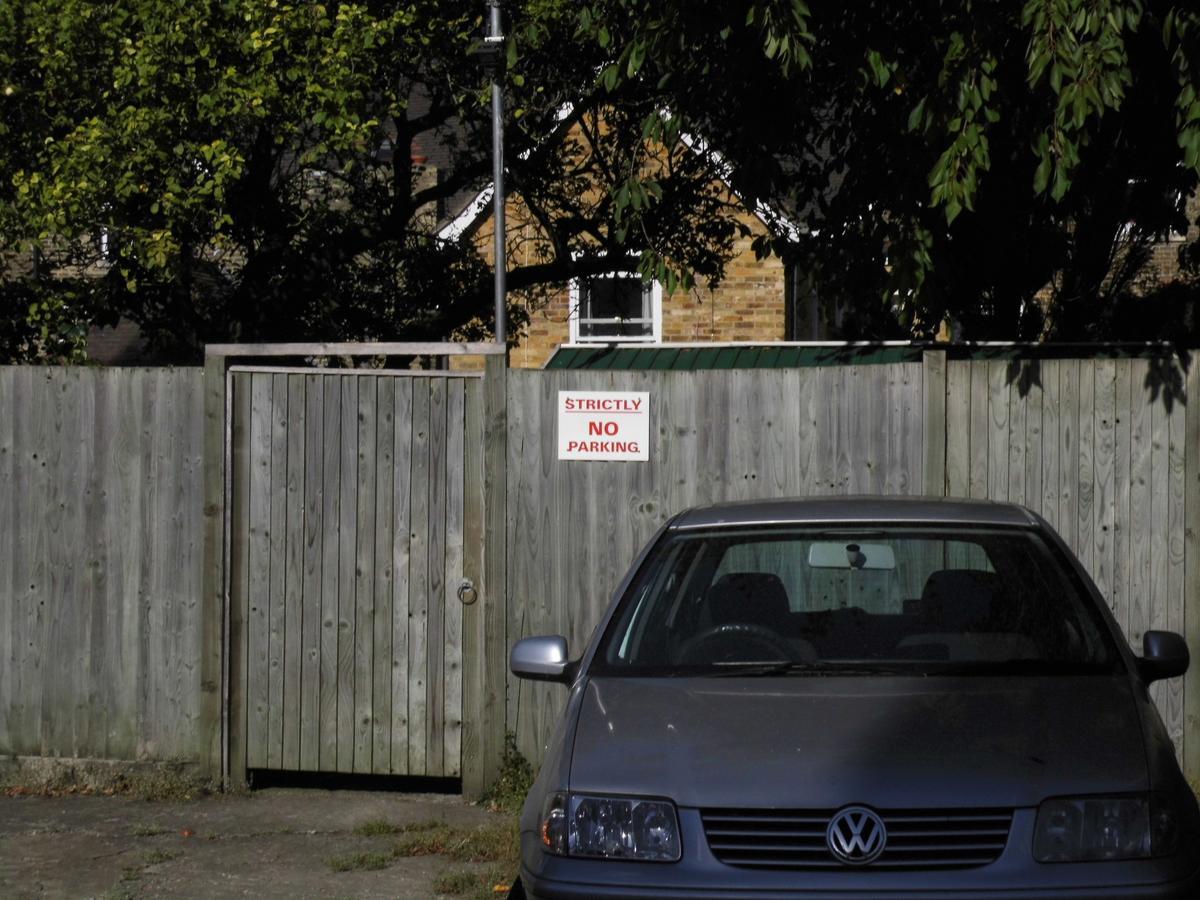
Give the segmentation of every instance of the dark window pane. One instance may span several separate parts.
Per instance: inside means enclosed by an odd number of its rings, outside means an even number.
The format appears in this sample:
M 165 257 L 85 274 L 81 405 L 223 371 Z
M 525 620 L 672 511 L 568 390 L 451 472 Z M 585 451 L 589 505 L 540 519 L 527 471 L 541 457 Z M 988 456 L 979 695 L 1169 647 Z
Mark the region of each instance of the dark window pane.
M 625 277 L 590 279 L 580 285 L 579 336 L 584 337 L 638 337 L 653 334 L 652 311 L 648 291 L 639 278 Z

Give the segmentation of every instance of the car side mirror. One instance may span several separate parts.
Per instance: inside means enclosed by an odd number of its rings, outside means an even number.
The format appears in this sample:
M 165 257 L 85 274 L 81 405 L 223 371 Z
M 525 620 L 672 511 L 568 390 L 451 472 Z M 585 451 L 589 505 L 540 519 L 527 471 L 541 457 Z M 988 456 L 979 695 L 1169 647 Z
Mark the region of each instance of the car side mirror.
M 575 667 L 568 659 L 568 646 L 565 637 L 556 635 L 530 637 L 519 640 L 512 648 L 510 655 L 510 671 L 518 677 L 531 680 L 555 682 L 570 684 L 574 679 Z
M 1154 681 L 1183 675 L 1188 670 L 1190 659 L 1189 650 L 1183 637 L 1174 632 L 1150 630 L 1143 634 L 1143 657 L 1138 660 L 1138 668 L 1143 681 L 1148 684 Z

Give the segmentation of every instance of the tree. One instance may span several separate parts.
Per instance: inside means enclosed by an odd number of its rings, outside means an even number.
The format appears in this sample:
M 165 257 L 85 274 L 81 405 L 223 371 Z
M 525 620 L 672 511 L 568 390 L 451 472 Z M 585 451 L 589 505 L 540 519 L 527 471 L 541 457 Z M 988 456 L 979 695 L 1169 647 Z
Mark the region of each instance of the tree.
M 0 300 L 5 306 L 0 352 L 12 358 L 76 359 L 87 324 L 129 316 L 172 360 L 195 360 L 204 342 L 240 340 L 427 339 L 487 331 L 491 274 L 471 242 L 439 240 L 435 225 L 450 206 L 491 181 L 491 146 L 486 74 L 476 55 L 485 7 L 479 0 L 427 0 L 317 4 L 254 0 L 125 0 L 101 5 L 81 0 L 0 0 L 0 199 Z M 575 6 L 567 0 L 529 0 L 505 5 L 510 34 L 506 94 L 509 179 L 546 224 L 550 249 L 508 276 L 515 290 L 564 281 L 577 272 L 610 270 L 628 264 L 631 239 L 623 228 L 621 195 L 651 95 L 635 81 L 609 92 L 595 82 L 606 51 L 585 41 L 580 52 L 563 52 L 576 38 Z M 703 171 L 669 152 L 654 185 L 654 245 L 689 271 L 718 274 L 733 231 Z M 432 179 L 411 161 L 436 149 L 448 161 Z M 613 110 L 604 129 L 596 125 L 601 103 Z M 649 203 L 638 181 L 634 204 Z M 36 252 L 38 266 L 20 265 Z
M 798 241 L 771 248 L 794 259 L 825 299 L 845 312 L 841 333 L 852 338 L 931 337 L 947 319 L 963 337 L 978 339 L 1101 339 L 1161 336 L 1169 320 L 1142 317 L 1138 333 L 1127 333 L 1134 283 L 1151 242 L 1171 231 L 1187 232 L 1186 203 L 1195 192 L 1200 155 L 1200 16 L 1190 4 L 1128 0 L 1030 0 L 1022 7 L 974 0 L 808 5 L 798 0 L 722 3 L 711 0 L 597 0 L 580 11 L 580 32 L 610 53 L 601 81 L 616 89 L 630 80 L 657 86 L 667 118 L 646 117 L 647 132 L 662 137 L 684 128 L 700 133 L 735 168 L 741 193 L 794 211 L 810 228 Z M 1166 293 L 1194 306 L 1198 289 L 1175 285 Z

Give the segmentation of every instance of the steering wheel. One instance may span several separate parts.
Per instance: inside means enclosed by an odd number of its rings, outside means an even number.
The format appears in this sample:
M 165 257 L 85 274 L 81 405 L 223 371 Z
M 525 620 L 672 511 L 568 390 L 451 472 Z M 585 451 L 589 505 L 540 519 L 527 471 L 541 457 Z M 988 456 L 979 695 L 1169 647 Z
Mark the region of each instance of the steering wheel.
M 746 643 L 767 649 L 773 655 L 764 659 L 782 659 L 788 662 L 809 662 L 775 632 L 766 627 L 751 623 L 731 622 L 712 626 L 687 640 L 681 649 L 679 662 L 683 664 L 695 664 L 728 661 L 738 658 L 737 644 Z M 722 654 L 705 653 L 699 655 L 698 650 L 715 643 L 727 645 L 728 649 Z

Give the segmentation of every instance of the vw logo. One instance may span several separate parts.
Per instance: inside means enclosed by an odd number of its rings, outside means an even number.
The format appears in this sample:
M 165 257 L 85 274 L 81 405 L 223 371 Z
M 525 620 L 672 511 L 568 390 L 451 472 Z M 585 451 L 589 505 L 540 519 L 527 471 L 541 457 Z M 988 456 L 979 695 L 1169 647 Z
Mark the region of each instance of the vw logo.
M 877 859 L 884 850 L 888 838 L 883 820 L 875 812 L 863 807 L 847 807 L 836 813 L 829 822 L 826 835 L 827 846 L 834 857 L 845 864 L 854 865 L 866 865 Z

